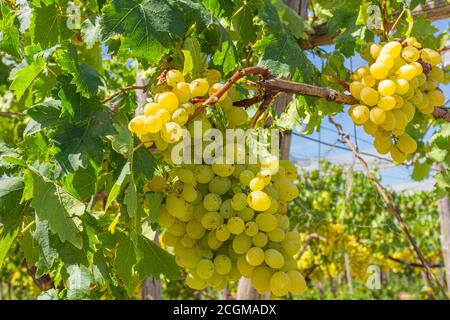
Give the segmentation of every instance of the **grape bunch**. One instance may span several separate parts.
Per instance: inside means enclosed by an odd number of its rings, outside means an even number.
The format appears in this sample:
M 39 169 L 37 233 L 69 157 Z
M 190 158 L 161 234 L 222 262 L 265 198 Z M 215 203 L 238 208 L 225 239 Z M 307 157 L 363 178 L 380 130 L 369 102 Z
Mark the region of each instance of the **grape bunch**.
M 185 82 L 185 78 L 180 71 L 173 69 L 165 73 L 166 86 L 163 87 L 165 90 L 155 94 L 143 108 L 143 114 L 138 115 L 129 122 L 129 129 L 132 133 L 136 134 L 139 138 L 148 148 L 154 146 L 157 150 L 162 151 L 167 150 L 169 146 L 178 142 L 182 136 L 182 129 L 196 110 L 196 104 L 192 103 L 197 98 L 204 98 L 215 93 L 222 88 L 223 84 L 219 82 L 221 77 L 220 73 L 216 70 L 209 70 L 204 78 L 195 79 L 189 83 Z M 225 93 L 220 100 L 223 104 L 232 109 L 232 101 Z
M 221 163 L 189 165 L 174 168 L 168 177 L 156 176 L 146 186 L 147 190 L 157 192 L 165 192 L 165 198 L 158 214 L 158 223 L 164 229 L 160 236 L 160 243 L 175 255 L 177 264 L 186 271 L 186 284 L 193 289 L 200 290 L 210 286 L 217 290 L 223 289 L 229 281 L 238 281 L 242 276 L 251 279 L 253 287 L 262 295 L 270 291 L 276 296 L 284 296 L 290 292 L 296 294 L 301 293 L 306 287 L 305 280 L 297 269 L 296 260 L 292 257 L 300 250 L 300 240 L 298 231 L 289 231 L 289 220 L 287 216 L 287 203 L 297 197 L 299 192 L 294 182 L 297 176 L 297 169 L 293 163 L 273 157 L 268 157 L 259 163 L 246 165 Z
M 355 125 L 363 125 L 365 132 L 374 137 L 374 146 L 381 155 L 389 153 L 395 163 L 400 164 L 406 160 L 407 155 L 415 152 L 417 148 L 417 143 L 405 130 L 409 123 L 413 122 L 415 114 L 418 109 L 424 115 L 431 114 L 436 106 L 441 106 L 446 101 L 443 92 L 438 88 L 439 84 L 444 81 L 444 72 L 438 65 L 441 59 L 440 54 L 432 49 L 425 48 L 414 38 L 408 38 L 402 42 L 394 41 L 383 44 L 372 44 L 369 49 L 369 65 L 357 69 L 352 76 L 352 81 L 349 87 L 350 92 L 360 103 L 351 106 L 348 111 Z
M 370 249 L 366 246 L 357 240 L 354 236 L 351 235 L 347 237 L 346 246 L 347 251 L 349 254 L 349 260 L 350 268 L 352 276 L 362 283 L 366 278 L 367 274 L 367 270 L 369 266 L 371 253 Z

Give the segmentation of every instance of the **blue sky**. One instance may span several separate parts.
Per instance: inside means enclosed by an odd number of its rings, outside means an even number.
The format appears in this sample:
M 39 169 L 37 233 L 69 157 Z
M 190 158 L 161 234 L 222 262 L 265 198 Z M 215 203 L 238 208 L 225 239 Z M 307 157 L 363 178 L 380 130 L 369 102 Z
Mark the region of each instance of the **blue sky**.
M 291 151 L 291 159 L 300 161 L 300 165 L 316 168 L 319 155 L 321 159 L 327 159 L 331 161 L 348 164 L 352 163 L 353 159 L 353 153 L 323 145 L 319 146 L 317 142 L 310 141 L 298 136 L 293 136 Z M 369 157 L 363 157 L 374 166 L 379 166 L 383 184 L 391 187 L 395 189 L 431 189 L 433 185 L 433 181 L 431 178 L 416 184 L 410 177 L 412 172 L 412 168 L 404 166 L 393 166 L 393 164 L 382 161 Z M 321 132 L 309 135 L 309 137 L 329 143 L 334 144 L 337 142 L 338 136 L 334 127 L 324 118 Z M 372 145 L 373 138 L 365 133 L 362 127 L 356 127 L 356 134 L 360 151 L 377 154 Z M 351 121 L 346 112 L 337 115 L 335 118 L 343 127 L 346 132 L 352 135 L 351 140 L 355 141 L 353 121 Z M 432 23 L 441 31 L 448 30 L 450 18 Z M 351 59 L 353 70 L 360 66 L 368 64 L 358 56 Z M 450 96 L 450 84 L 440 86 L 448 100 Z M 318 57 L 312 60 L 319 68 L 322 62 Z M 333 45 L 322 47 L 329 52 L 333 51 Z M 345 65 L 350 69 L 350 61 L 348 58 Z M 345 146 L 341 142 L 336 145 Z

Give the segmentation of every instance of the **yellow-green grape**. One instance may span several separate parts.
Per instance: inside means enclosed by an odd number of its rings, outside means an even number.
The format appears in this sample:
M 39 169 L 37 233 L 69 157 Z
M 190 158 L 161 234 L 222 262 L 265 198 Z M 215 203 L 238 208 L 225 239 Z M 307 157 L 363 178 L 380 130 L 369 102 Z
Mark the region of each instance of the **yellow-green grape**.
M 222 195 L 229 191 L 231 187 L 231 181 L 228 177 L 224 177 L 216 176 L 209 182 L 208 187 L 210 192 Z
M 193 221 L 189 221 L 186 225 L 186 233 L 190 238 L 195 239 L 201 239 L 204 235 L 206 231 L 205 230 L 201 224 L 196 220 L 191 220 Z
M 408 122 L 408 119 L 405 113 L 404 113 L 400 110 L 393 110 L 392 113 L 394 115 L 395 119 L 395 128 L 405 128 Z
M 222 78 L 221 72 L 215 69 L 210 69 L 206 71 L 205 76 L 209 83 L 212 84 L 219 82 Z
M 445 78 L 445 76 L 444 71 L 440 68 L 436 66 L 434 66 L 428 74 L 428 77 L 431 79 L 435 80 L 440 83 L 444 82 Z
M 212 169 L 215 174 L 222 177 L 226 177 L 231 176 L 235 169 L 235 164 L 219 163 L 216 163 L 212 164 Z
M 247 195 L 241 192 L 240 193 L 236 193 L 233 197 L 231 201 L 231 205 L 234 210 L 239 211 L 243 210 L 247 205 Z
M 245 232 L 248 236 L 252 237 L 256 235 L 258 233 L 259 229 L 257 223 L 253 221 L 250 221 L 245 224 Z
M 248 115 L 244 108 L 236 107 L 234 107 L 226 113 L 229 125 L 233 127 L 239 126 L 245 123 L 248 119 Z
M 179 71 L 174 69 L 167 71 L 166 76 L 166 82 L 169 86 L 174 87 L 179 83 L 182 82 L 184 82 L 184 78 L 183 74 Z
M 164 205 L 163 204 L 160 208 L 160 209 L 157 216 L 157 220 L 159 225 L 164 228 L 168 228 L 172 226 L 175 220 L 175 218 L 170 214 L 168 212 Z
M 375 124 L 378 125 L 382 124 L 385 120 L 386 118 L 386 114 L 384 109 L 377 107 L 375 107 L 370 110 L 370 121 Z
M 252 242 L 254 246 L 261 247 L 265 247 L 268 242 L 268 238 L 266 234 L 262 232 L 258 232 L 255 236 L 252 237 Z
M 378 80 L 385 79 L 387 76 L 389 72 L 389 67 L 384 64 L 376 62 L 370 66 L 370 72 L 373 77 Z
M 182 135 L 182 129 L 180 125 L 178 123 L 174 122 L 168 122 L 162 126 L 161 133 L 161 138 L 168 143 L 175 143 L 179 141 L 181 139 Z
M 249 264 L 247 263 L 245 254 L 240 256 L 237 259 L 236 265 L 237 263 L 237 268 L 242 276 L 246 277 L 247 278 L 251 278 L 252 276 L 252 274 L 255 268 Z
M 372 87 L 376 84 L 376 80 L 373 76 L 369 75 L 365 75 L 361 80 L 363 85 L 367 87 Z
M 395 101 L 395 107 L 393 108 L 397 109 L 400 109 L 404 104 L 404 100 L 401 96 L 397 95 L 392 96 L 394 97 Z
M 383 47 L 379 44 L 372 43 L 370 47 L 370 54 L 373 59 L 377 59 L 380 54 L 382 48 Z
M 225 112 L 226 112 L 230 111 L 233 107 L 233 100 L 228 96 L 224 99 L 219 104 Z
M 416 71 L 417 73 L 416 67 L 413 65 L 408 64 L 401 66 L 397 71 L 397 75 L 399 79 L 411 80 L 412 78 L 416 76 Z
M 265 256 L 264 260 L 267 265 L 272 268 L 277 269 L 281 268 L 285 265 L 285 260 L 283 256 L 278 250 L 274 249 L 268 249 L 266 250 L 265 251 Z
M 406 154 L 411 154 L 415 152 L 417 148 L 417 144 L 415 140 L 410 136 L 406 133 L 404 133 L 404 134 L 400 136 L 397 142 L 397 146 L 399 150 Z
M 223 201 L 220 207 L 220 212 L 224 218 L 228 219 L 235 215 L 235 210 L 232 208 L 231 203 L 231 199 L 227 199 Z
M 369 106 L 373 106 L 377 104 L 379 99 L 379 95 L 377 91 L 375 89 L 367 87 L 364 87 L 361 91 L 360 95 L 361 97 L 361 101 L 365 104 Z
M 209 84 L 207 79 L 203 78 L 193 80 L 190 84 L 190 88 L 191 96 L 192 98 L 205 96 L 208 92 L 209 88 Z
M 272 294 L 278 297 L 281 297 L 287 295 L 289 291 L 290 285 L 290 280 L 288 275 L 284 272 L 278 271 L 272 275 L 270 283 L 270 288 L 272 292 Z
M 178 99 L 175 93 L 171 92 L 163 92 L 157 96 L 157 101 L 159 105 L 163 108 L 167 109 L 169 112 L 173 112 L 178 107 L 179 103 Z
M 161 120 L 162 124 L 163 125 L 170 121 L 171 117 L 170 113 L 167 109 L 163 108 L 158 110 L 155 115 L 157 117 Z
M 433 66 L 435 66 L 440 63 L 441 59 L 441 55 L 437 52 L 434 50 L 425 48 L 421 50 L 421 56 L 422 60 L 432 65 Z
M 353 81 L 355 82 L 350 83 L 349 90 L 353 97 L 359 100 L 361 99 L 360 95 L 361 91 L 364 87 L 364 86 L 362 83 L 358 81 Z
M 210 278 L 213 276 L 215 269 L 214 263 L 211 260 L 207 259 L 204 259 L 200 260 L 196 267 L 196 273 L 198 277 L 205 280 Z
M 190 202 L 194 202 L 197 198 L 197 191 L 192 184 L 184 184 L 183 187 L 182 196 L 185 201 Z
M 222 215 L 218 212 L 208 212 L 202 217 L 201 221 L 201 225 L 207 230 L 214 230 L 223 223 L 223 219 Z
M 188 169 L 184 168 L 179 168 L 176 170 L 176 174 L 179 179 L 181 182 L 190 184 L 193 183 L 194 179 L 194 175 L 192 171 Z
M 242 233 L 235 236 L 232 242 L 232 247 L 234 251 L 238 254 L 243 254 L 247 252 L 251 247 L 252 245 L 252 241 L 251 237 L 250 237 L 244 233 Z
M 394 94 L 396 90 L 396 85 L 394 82 L 394 81 L 386 79 L 379 82 L 378 87 L 378 92 L 379 92 L 381 96 L 390 96 Z
M 405 132 L 405 128 L 396 128 L 392 129 L 392 134 L 396 136 L 400 136 L 404 134 Z
M 148 102 L 144 107 L 144 112 L 145 116 L 156 115 L 157 111 L 158 111 L 162 108 L 159 105 L 159 104 L 152 102 Z
M 410 88 L 411 88 L 415 89 L 419 87 L 419 83 L 418 76 L 415 77 L 410 80 L 409 81 Z
M 248 205 L 254 210 L 257 211 L 264 211 L 268 209 L 270 207 L 271 201 L 270 197 L 264 192 L 262 191 L 253 191 L 248 195 L 247 200 Z
M 129 122 L 128 127 L 130 131 L 131 132 L 136 134 L 139 135 L 145 134 L 147 131 L 146 125 L 145 120 L 146 122 L 146 117 L 142 115 L 134 118 Z
M 391 111 L 387 111 L 385 112 L 386 116 L 385 119 L 381 125 L 381 128 L 387 131 L 389 131 L 393 130 L 396 126 L 396 120 L 392 112 Z
M 229 273 L 231 269 L 232 265 L 230 258 L 225 255 L 218 255 L 214 260 L 215 271 L 220 275 L 225 275 Z
M 209 95 L 211 96 L 215 94 L 221 89 L 222 89 L 224 85 L 220 83 L 216 83 L 212 85 L 209 90 Z M 220 102 L 224 100 L 227 96 L 227 91 L 225 91 L 225 93 L 220 97 L 218 101 Z
M 378 63 L 386 66 L 388 70 L 392 68 L 393 68 L 394 64 L 395 64 L 395 60 L 390 56 L 386 55 L 382 55 L 377 58 L 376 63 Z
M 254 177 L 249 183 L 250 190 L 255 191 L 260 191 L 264 189 L 265 185 L 265 183 L 263 179 L 258 177 Z
M 289 240 L 285 239 L 281 244 L 286 253 L 290 255 L 294 255 L 299 252 L 301 246 L 300 241 L 296 240 Z
M 396 79 L 394 80 L 396 87 L 395 93 L 399 94 L 400 95 L 406 94 L 409 90 L 409 83 L 407 80 L 403 79 Z
M 199 183 L 203 183 L 204 184 L 209 183 L 214 177 L 214 172 L 213 172 L 211 167 L 207 165 L 198 165 L 194 170 L 196 179 Z
M 375 123 L 370 120 L 363 125 L 363 127 L 364 131 L 368 134 L 373 136 L 378 131 L 378 127 Z
M 168 232 L 165 232 L 161 234 L 160 242 L 166 246 L 173 247 L 174 247 L 180 238 Z
M 165 178 L 166 177 L 155 175 L 146 185 L 146 186 L 150 191 L 157 192 L 163 192 L 166 190 L 167 186 L 167 182 Z
M 414 117 L 416 109 L 416 108 L 413 104 L 408 101 L 405 101 L 404 104 L 400 110 L 403 112 L 404 112 L 407 117 L 407 122 L 411 122 Z
M 172 91 L 177 97 L 180 104 L 186 103 L 187 102 L 191 99 L 191 95 L 190 88 L 189 84 L 185 82 L 178 82 L 175 87 L 173 87 Z
M 417 79 L 418 81 L 418 85 L 419 87 L 424 85 L 425 84 L 427 80 L 427 76 L 423 73 L 419 75 L 414 79 Z M 431 79 L 430 75 L 429 78 Z
M 145 118 L 145 124 L 147 132 L 152 133 L 156 133 L 160 131 L 162 127 L 162 124 L 161 119 L 158 118 L 158 117 L 151 115 Z
M 394 163 L 399 164 L 403 163 L 406 159 L 406 155 L 399 150 L 398 147 L 394 146 L 393 146 L 390 152 L 391 158 L 393 159 Z
M 355 81 L 359 81 L 361 80 L 363 76 L 370 74 L 369 67 L 365 66 L 363 67 L 359 67 L 361 68 L 356 69 L 352 76 L 352 79 Z
M 300 294 L 304 292 L 306 290 L 307 286 L 306 282 L 304 278 L 301 273 L 296 270 L 291 270 L 287 272 L 289 279 L 289 291 L 293 294 Z
M 370 111 L 369 110 L 366 106 L 362 105 L 357 105 L 352 109 L 351 116 L 352 119 L 355 124 L 360 125 L 364 124 L 369 119 L 369 115 Z
M 383 96 L 385 97 L 381 97 L 377 104 L 379 108 L 380 108 L 386 111 L 392 110 L 395 106 L 396 105 L 396 101 L 394 97 L 392 96 Z
M 179 220 L 175 220 L 171 227 L 166 230 L 170 233 L 176 236 L 180 237 L 185 233 L 186 229 L 186 223 L 183 222 Z
M 380 56 L 383 55 L 387 55 L 393 58 L 395 58 L 399 56 L 401 52 L 402 48 L 402 46 L 400 42 L 395 41 L 391 41 L 384 45 L 380 52 Z
M 183 216 L 186 214 L 186 210 L 185 201 L 181 198 L 174 194 L 168 194 L 166 198 L 166 208 L 169 213 L 173 216 L 178 218 Z
M 229 230 L 231 234 L 237 235 L 242 233 L 245 229 L 245 224 L 243 219 L 235 216 L 230 218 L 227 223 L 228 230 Z
M 378 153 L 382 154 L 386 154 L 392 149 L 393 143 L 392 145 L 392 140 L 388 137 L 375 137 L 374 142 L 374 146 Z
M 410 102 L 416 105 L 420 105 L 422 103 L 423 99 L 423 95 L 421 90 L 415 88 L 413 96 L 409 99 Z
M 218 227 L 217 228 L 215 232 L 216 232 L 216 238 L 221 241 L 223 242 L 229 239 L 230 237 L 230 233 L 229 229 L 228 229 L 226 224 L 223 224 Z
M 195 113 L 196 107 L 193 103 L 187 102 L 186 102 L 181 105 L 181 106 L 184 110 L 185 109 L 188 114 L 189 115 L 193 115 Z
M 246 207 L 242 210 L 238 211 L 238 216 L 242 218 L 245 221 L 249 221 L 253 219 L 255 213 L 254 212 L 250 207 Z
M 214 193 L 210 193 L 206 195 L 205 196 L 203 200 L 203 205 L 207 211 L 218 211 L 220 208 L 222 201 L 220 195 Z
M 244 170 L 240 173 L 239 177 L 240 183 L 244 186 L 248 186 L 250 182 L 255 176 L 255 174 L 250 170 Z
M 421 64 L 417 62 L 414 62 L 410 64 L 413 65 L 416 69 L 416 76 L 418 76 L 422 74 L 423 74 L 423 68 L 422 64 Z M 414 79 L 413 77 L 412 81 Z
M 247 263 L 253 266 L 258 266 L 264 262 L 265 258 L 265 254 L 264 250 L 259 247 L 253 247 L 249 249 L 246 254 L 246 259 Z
M 195 290 L 200 290 L 204 289 L 207 285 L 207 282 L 203 279 L 202 279 L 195 274 L 189 273 L 186 278 L 186 284 L 191 288 Z
M 441 90 L 433 90 L 427 93 L 427 94 L 429 101 L 429 103 L 433 106 L 439 106 L 443 105 L 445 101 L 445 97 Z
M 410 63 L 413 62 L 417 61 L 420 57 L 420 53 L 418 49 L 412 46 L 407 46 L 401 50 L 401 57 L 406 61 Z
M 257 291 L 258 293 L 262 295 L 267 293 L 271 290 L 270 282 L 272 275 L 272 274 L 269 268 L 264 266 L 262 266 L 255 268 L 251 277 L 252 285 Z
M 189 117 L 189 116 L 186 110 L 181 108 L 176 110 L 175 110 L 172 115 L 172 120 L 182 126 L 188 121 Z
M 284 240 L 285 238 L 285 232 L 280 228 L 275 228 L 275 229 L 267 233 L 269 240 L 273 242 L 280 242 Z

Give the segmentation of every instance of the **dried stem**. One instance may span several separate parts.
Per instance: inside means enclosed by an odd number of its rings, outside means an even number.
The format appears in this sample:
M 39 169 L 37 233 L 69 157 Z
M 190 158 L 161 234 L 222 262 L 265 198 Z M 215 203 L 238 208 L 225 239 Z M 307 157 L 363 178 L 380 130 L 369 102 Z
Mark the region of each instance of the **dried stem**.
M 330 115 L 329 120 L 336 128 L 344 140 L 351 149 L 354 155 L 360 162 L 364 170 L 374 186 L 382 197 L 389 211 L 393 213 L 406 237 L 411 244 L 418 258 L 424 267 L 427 276 L 430 280 L 432 279 L 437 285 L 440 291 L 446 300 L 449 299 L 442 285 L 432 271 L 429 264 L 423 255 L 415 240 L 412 236 L 406 224 L 401 215 L 398 207 L 393 202 L 391 194 L 381 185 L 370 170 L 366 161 L 364 160 L 354 144 L 350 140 L 348 135 L 344 131 L 341 125 L 336 122 Z
M 26 116 L 26 114 L 21 112 L 0 112 L 0 116 L 3 117 L 9 117 L 13 116 L 22 117 Z

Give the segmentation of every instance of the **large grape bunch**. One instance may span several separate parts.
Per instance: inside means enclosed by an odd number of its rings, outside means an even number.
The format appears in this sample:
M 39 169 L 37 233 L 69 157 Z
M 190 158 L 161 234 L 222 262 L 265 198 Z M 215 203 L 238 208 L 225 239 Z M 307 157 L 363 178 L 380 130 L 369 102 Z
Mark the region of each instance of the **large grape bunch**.
M 270 156 L 255 164 L 235 164 L 236 158 L 231 161 L 217 161 L 212 164 L 185 164 L 174 166 L 171 157 L 171 150 L 182 137 L 182 129 L 186 128 L 194 139 L 194 121 L 201 121 L 203 133 L 217 125 L 209 112 L 196 113 L 197 103 L 216 93 L 222 86 L 220 73 L 214 70 L 208 70 L 204 77 L 187 83 L 182 73 L 176 70 L 169 70 L 165 75 L 166 82 L 145 106 L 142 114 L 130 120 L 129 129 L 149 148 L 162 155 L 162 161 L 171 167 L 168 174 L 156 176 L 146 184 L 144 192 L 164 192 L 164 199 L 158 213 L 158 223 L 162 229 L 160 243 L 175 255 L 177 264 L 185 270 L 187 286 L 199 290 L 210 286 L 217 290 L 223 289 L 229 281 L 237 281 L 242 277 L 250 278 L 255 289 L 263 295 L 270 291 L 276 296 L 283 296 L 289 293 L 298 294 L 306 288 L 305 280 L 298 270 L 294 256 L 300 248 L 299 232 L 289 230 L 289 220 L 287 216 L 287 203 L 297 197 L 299 193 L 294 181 L 297 177 L 297 169 L 293 163 Z M 242 108 L 232 106 L 238 91 L 232 88 L 222 95 L 214 109 L 223 113 L 226 120 L 225 127 L 233 128 L 245 125 L 248 120 L 247 112 Z M 240 149 L 232 142 L 232 150 Z M 203 143 L 203 149 L 209 144 Z
M 434 107 L 443 105 L 445 101 L 444 93 L 438 88 L 439 84 L 444 81 L 444 72 L 438 65 L 441 59 L 440 54 L 432 49 L 425 48 L 414 38 L 408 38 L 402 42 L 398 41 L 393 41 L 383 44 L 372 44 L 369 49 L 369 65 L 357 69 L 352 76 L 353 81 L 350 85 L 350 93 L 361 102 L 351 106 L 348 112 L 355 124 L 364 126 L 364 130 L 370 135 L 374 137 L 374 146 L 381 155 L 389 153 L 395 163 L 402 164 L 406 159 L 407 155 L 415 152 L 417 148 L 417 143 L 405 130 L 409 123 L 413 122 L 417 110 L 426 115 L 433 113 Z

